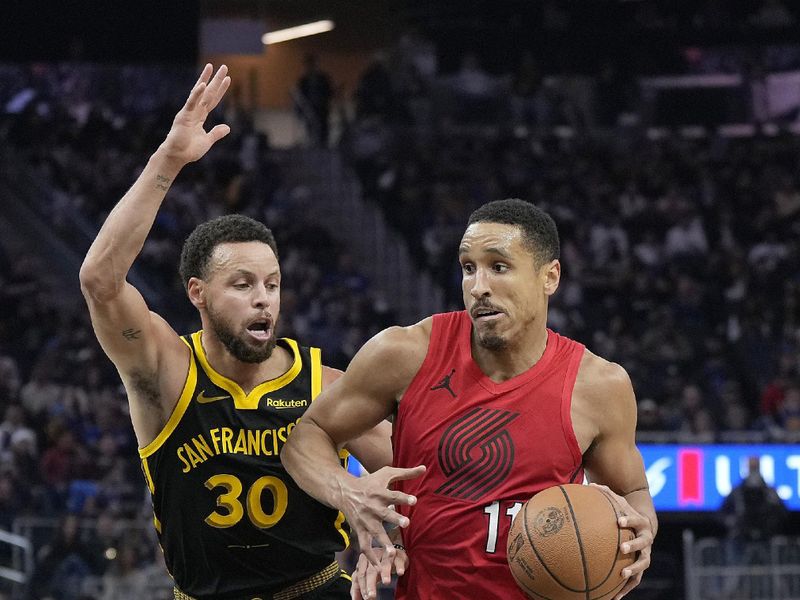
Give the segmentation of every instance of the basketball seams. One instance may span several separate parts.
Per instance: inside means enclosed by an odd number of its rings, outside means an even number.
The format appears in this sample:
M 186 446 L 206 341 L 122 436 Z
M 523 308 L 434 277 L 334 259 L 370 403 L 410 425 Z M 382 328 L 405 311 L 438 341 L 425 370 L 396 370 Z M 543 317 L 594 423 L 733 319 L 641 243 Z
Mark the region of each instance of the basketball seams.
M 617 563 L 617 557 L 621 541 L 621 531 L 619 527 L 617 527 L 617 553 L 613 556 L 612 564 L 607 574 L 599 584 L 589 590 L 591 591 L 596 590 L 606 582 L 612 574 Z M 615 503 L 604 492 L 600 492 L 605 499 L 610 505 L 615 517 L 615 523 L 620 516 L 617 511 Z
M 536 547 L 534 540 L 529 531 L 527 514 L 528 504 L 526 503 L 523 512 L 523 516 L 524 518 L 522 522 L 529 545 L 537 557 L 538 561 L 553 580 L 566 590 L 577 593 L 583 593 L 587 590 L 576 589 L 566 585 L 551 571 L 546 562 L 542 557 Z M 572 516 L 576 531 L 578 530 L 574 521 L 574 512 Z M 583 556 L 583 550 L 581 545 L 581 552 Z M 584 572 L 585 570 L 585 562 L 584 564 Z M 516 516 L 519 518 L 520 514 Z
M 558 487 L 565 499 L 571 515 L 573 523 L 573 528 L 575 532 L 580 552 L 582 565 L 584 574 L 586 600 L 591 600 L 590 596 L 589 585 L 588 567 L 579 527 L 570 498 L 563 486 L 559 485 Z
M 539 562 L 550 576 L 563 587 L 571 591 L 578 591 L 576 590 L 571 590 L 562 584 L 560 580 L 551 572 L 546 563 L 542 558 L 535 546 L 533 539 L 529 532 L 528 525 L 527 511 L 528 507 L 527 502 L 524 507 L 522 516 L 523 518 L 522 523 L 529 545 L 536 555 Z M 531 591 L 534 595 L 540 597 L 545 600 L 554 600 L 533 591 L 526 585 L 523 582 L 521 585 L 527 590 Z M 517 582 L 520 583 L 513 571 L 512 570 L 512 575 Z M 517 518 L 521 517 L 518 513 Z
M 584 486 L 563 484 L 554 486 L 535 503 L 532 498 L 526 503 L 512 524 L 507 543 L 510 553 L 513 539 L 515 560 L 508 560 L 512 577 L 524 592 L 536 600 L 554 600 L 561 598 L 592 600 L 611 600 L 628 581 L 620 577 L 613 577 L 616 566 L 626 564 L 619 553 L 622 538 L 627 536 L 617 522 L 622 513 L 622 508 L 614 499 L 600 490 Z M 572 581 L 580 578 L 576 560 L 580 555 L 585 585 L 583 589 L 576 589 L 564 584 L 562 576 Z M 551 515 L 544 510 L 546 506 L 558 507 L 559 516 L 554 531 L 562 531 L 554 541 L 548 537 L 552 529 Z M 595 565 L 594 547 L 605 559 L 608 553 L 612 553 L 612 564 L 606 575 L 602 576 L 602 562 Z M 560 524 L 567 525 L 571 518 L 574 535 Z M 609 579 L 617 580 L 618 584 L 609 589 Z M 605 504 L 595 496 L 600 492 L 606 499 Z M 590 519 L 579 523 L 577 514 Z M 611 517 L 616 534 L 609 530 Z M 574 551 L 574 540 L 578 543 L 579 553 Z M 598 584 L 591 585 L 598 577 L 604 577 Z M 546 519 L 551 528 L 546 528 L 542 519 Z M 566 502 L 566 507 L 562 504 L 560 494 Z M 569 548 L 569 558 L 563 553 Z M 545 590 L 550 597 L 543 595 Z M 599 521 L 595 527 L 595 518 Z

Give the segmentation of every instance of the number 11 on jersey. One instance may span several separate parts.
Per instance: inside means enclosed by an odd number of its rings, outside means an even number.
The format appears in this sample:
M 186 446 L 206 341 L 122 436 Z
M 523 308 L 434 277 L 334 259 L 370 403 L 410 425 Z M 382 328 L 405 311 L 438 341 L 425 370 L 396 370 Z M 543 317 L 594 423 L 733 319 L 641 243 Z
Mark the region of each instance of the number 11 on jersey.
M 500 501 L 495 501 L 484 507 L 484 513 L 489 515 L 486 551 L 488 553 L 495 553 L 500 524 Z M 522 502 L 515 502 L 513 505 L 509 506 L 505 512 L 511 522 L 520 510 L 522 506 Z

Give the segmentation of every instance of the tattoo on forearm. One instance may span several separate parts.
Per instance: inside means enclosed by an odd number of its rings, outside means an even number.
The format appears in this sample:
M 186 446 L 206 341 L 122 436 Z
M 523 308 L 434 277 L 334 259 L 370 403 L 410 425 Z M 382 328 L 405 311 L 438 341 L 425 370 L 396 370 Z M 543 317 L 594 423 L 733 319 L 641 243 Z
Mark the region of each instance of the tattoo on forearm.
M 122 331 L 123 338 L 124 336 L 127 341 L 131 341 L 139 339 L 142 330 L 137 330 L 130 328 Z
M 160 175 L 156 175 L 156 187 L 162 190 L 167 191 L 171 182 L 170 178 Z

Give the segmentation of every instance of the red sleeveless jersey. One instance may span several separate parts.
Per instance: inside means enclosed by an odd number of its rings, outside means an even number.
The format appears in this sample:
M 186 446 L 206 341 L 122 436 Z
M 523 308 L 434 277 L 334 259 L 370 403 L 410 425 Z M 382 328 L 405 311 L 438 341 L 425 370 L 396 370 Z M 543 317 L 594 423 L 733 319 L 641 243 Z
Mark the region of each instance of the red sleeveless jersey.
M 517 586 L 506 563 L 506 541 L 512 519 L 532 495 L 553 485 L 583 481 L 582 456 L 572 428 L 570 412 L 572 391 L 585 346 L 547 330 L 547 346 L 540 360 L 525 372 L 503 383 L 494 383 L 480 369 L 471 356 L 471 320 L 465 311 L 434 315 L 428 352 L 423 364 L 401 400 L 394 430 L 394 465 L 398 467 L 428 466 L 425 474 L 416 480 L 397 482 L 397 489 L 418 496 L 417 505 L 400 509 L 412 522 L 402 533 L 411 564 L 399 582 L 396 598 L 425 600 L 495 598 L 524 600 L 526 596 Z

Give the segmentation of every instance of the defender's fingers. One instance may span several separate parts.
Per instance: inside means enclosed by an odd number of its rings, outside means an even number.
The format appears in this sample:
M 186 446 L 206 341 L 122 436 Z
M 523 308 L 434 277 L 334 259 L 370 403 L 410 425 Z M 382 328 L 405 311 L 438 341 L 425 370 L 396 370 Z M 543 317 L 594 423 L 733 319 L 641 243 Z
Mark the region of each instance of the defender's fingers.
M 399 577 L 404 575 L 406 562 L 406 556 L 403 552 L 398 552 L 394 562 L 395 567 L 395 571 Z
M 203 84 L 207 83 L 211 74 L 213 70 L 213 66 L 211 63 L 207 63 L 204 67 L 196 82 L 195 87 L 199 84 L 203 83 Z
M 229 88 L 231 83 L 230 77 L 226 77 L 223 81 L 220 87 L 216 92 L 215 97 L 210 101 L 209 106 L 209 111 L 210 111 L 217 107 L 223 97 Z
M 386 510 L 382 519 L 384 522 L 404 528 L 408 526 L 410 522 L 409 518 L 404 516 L 395 510 L 388 506 Z M 390 543 L 392 550 L 394 550 L 394 546 Z
M 185 104 L 185 109 L 189 111 L 194 110 L 197 106 L 206 88 L 206 83 L 200 81 L 191 91 L 189 96 Z
M 230 84 L 230 79 L 227 74 L 228 72 L 227 66 L 223 64 L 220 67 L 217 72 L 207 86 L 207 104 L 212 108 L 219 100 L 224 92 Z
M 366 583 L 367 589 L 367 598 L 377 598 L 377 582 L 379 573 L 371 564 L 367 571 Z
M 383 584 L 388 585 L 391 581 L 393 564 L 396 557 L 391 557 L 387 554 L 385 552 L 381 562 L 380 573 L 380 577 Z
M 368 533 L 364 532 L 358 534 L 359 543 L 361 551 L 370 563 L 377 564 L 380 562 L 380 558 L 377 553 L 375 548 L 372 547 L 373 536 Z
M 425 465 L 419 465 L 419 466 L 412 468 L 385 467 L 387 476 L 389 476 L 388 483 L 400 480 L 406 480 L 413 479 L 420 476 L 425 473 L 426 469 Z

